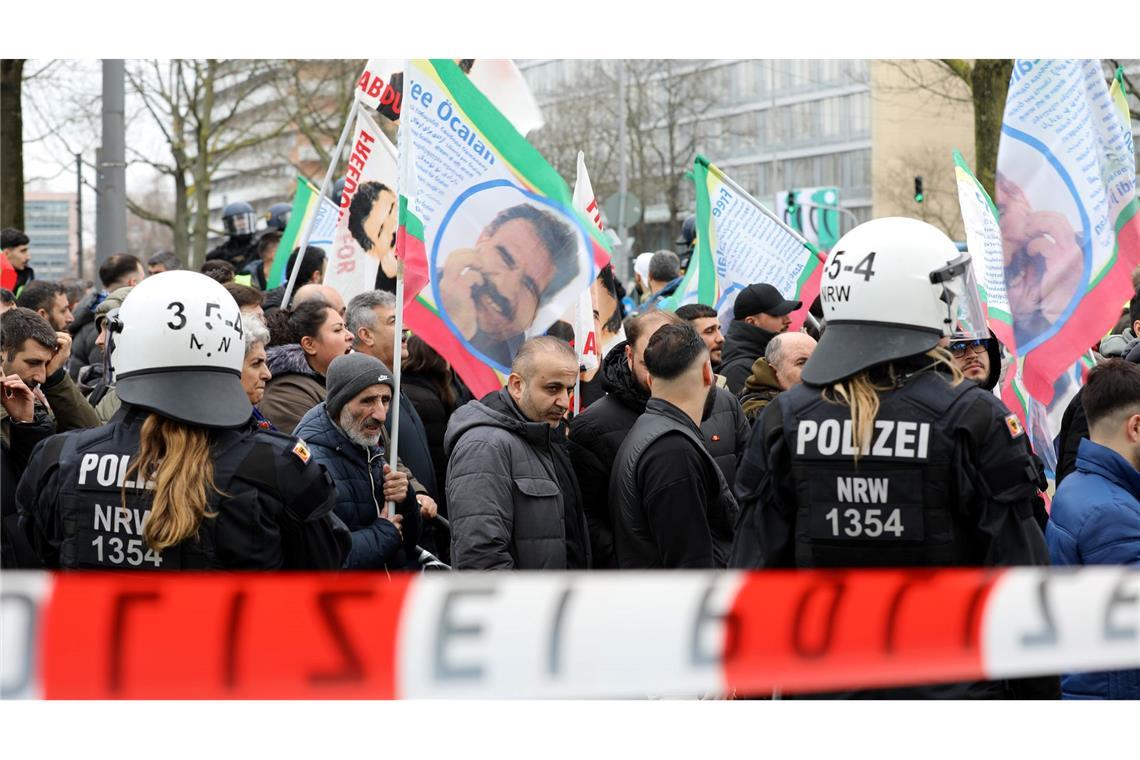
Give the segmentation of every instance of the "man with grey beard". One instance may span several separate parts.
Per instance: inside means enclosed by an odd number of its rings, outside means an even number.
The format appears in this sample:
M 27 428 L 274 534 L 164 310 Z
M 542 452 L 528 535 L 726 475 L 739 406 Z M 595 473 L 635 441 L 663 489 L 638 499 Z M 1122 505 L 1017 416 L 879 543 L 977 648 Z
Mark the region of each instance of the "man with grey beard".
M 330 363 L 326 378 L 327 398 L 305 414 L 293 433 L 303 440 L 302 450 L 294 452 L 305 462 L 311 454 L 325 468 L 335 484 L 337 495 L 335 513 L 352 532 L 352 548 L 345 564 L 346 569 L 399 569 L 413 567 L 421 531 L 420 511 L 408 476 L 402 467 L 393 472 L 387 463 L 389 439 L 384 424 L 393 395 L 392 373 L 383 363 L 368 354 L 353 353 L 337 357 Z

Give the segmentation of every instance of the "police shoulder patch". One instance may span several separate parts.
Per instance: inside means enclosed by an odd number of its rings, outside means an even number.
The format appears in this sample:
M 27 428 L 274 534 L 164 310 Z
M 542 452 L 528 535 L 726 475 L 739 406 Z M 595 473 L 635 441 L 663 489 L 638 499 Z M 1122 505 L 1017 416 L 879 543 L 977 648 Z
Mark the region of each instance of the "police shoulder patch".
M 1011 439 L 1016 439 L 1024 434 L 1024 429 L 1019 420 L 1015 414 L 1010 414 L 1005 417 L 1005 422 Z
M 304 441 L 298 439 L 292 448 L 292 452 L 304 463 L 307 464 L 311 457 L 311 453 Z

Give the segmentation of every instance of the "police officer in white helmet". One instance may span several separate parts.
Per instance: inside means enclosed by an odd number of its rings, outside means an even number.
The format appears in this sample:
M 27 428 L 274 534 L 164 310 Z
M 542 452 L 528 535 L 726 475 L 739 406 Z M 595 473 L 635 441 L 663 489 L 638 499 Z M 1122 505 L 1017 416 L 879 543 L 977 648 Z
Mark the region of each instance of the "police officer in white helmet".
M 1043 509 L 1038 490 L 1045 483 L 1017 419 L 994 395 L 965 379 L 946 349 L 950 335 L 989 337 L 969 258 L 941 231 L 916 219 L 884 218 L 859 225 L 838 241 L 826 263 L 820 290 L 827 328 L 802 373 L 803 384 L 781 394 L 756 423 L 734 486 L 741 510 L 729 566 L 744 568 L 833 568 L 1046 565 L 1050 559 L 1035 513 Z M 963 698 L 1059 697 L 1059 680 L 1048 678 L 1006 682 L 944 684 L 864 693 L 860 696 Z
M 123 409 L 104 427 L 53 436 L 38 445 L 16 491 L 21 530 L 47 568 L 142 570 L 279 569 L 335 569 L 341 567 L 352 539 L 333 511 L 336 489 L 300 440 L 278 433 L 249 429 L 251 406 L 241 384 L 244 344 L 239 308 L 227 291 L 213 279 L 194 272 L 174 271 L 147 278 L 131 292 L 109 324 L 115 343 L 111 360 Z

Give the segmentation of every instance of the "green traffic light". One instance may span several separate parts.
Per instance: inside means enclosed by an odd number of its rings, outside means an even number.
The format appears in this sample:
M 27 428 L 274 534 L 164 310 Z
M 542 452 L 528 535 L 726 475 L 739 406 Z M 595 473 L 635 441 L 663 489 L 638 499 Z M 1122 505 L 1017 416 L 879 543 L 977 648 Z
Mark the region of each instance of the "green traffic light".
M 924 199 L 924 195 L 920 193 L 916 194 L 914 198 L 916 203 L 922 203 Z

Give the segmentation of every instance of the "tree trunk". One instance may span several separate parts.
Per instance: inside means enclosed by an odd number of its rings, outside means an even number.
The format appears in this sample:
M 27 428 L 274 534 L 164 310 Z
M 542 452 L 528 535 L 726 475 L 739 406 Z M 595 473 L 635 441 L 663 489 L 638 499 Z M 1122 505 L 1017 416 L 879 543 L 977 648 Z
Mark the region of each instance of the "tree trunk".
M 188 191 L 184 174 L 180 172 L 175 175 L 175 217 L 173 230 L 174 240 L 174 252 L 178 258 L 186 264 L 189 269 L 196 271 L 201 265 L 194 266 L 191 257 L 191 248 L 189 230 Z
M 974 62 L 971 79 L 971 88 L 974 107 L 975 158 L 975 175 L 992 199 L 994 194 L 998 149 L 1006 98 L 1013 65 L 1012 59 L 979 59 Z
M 23 230 L 25 225 L 24 218 L 24 190 L 22 118 L 22 71 L 25 63 L 25 59 L 5 59 L 0 62 L 0 227 L 13 227 Z
M 197 116 L 196 135 L 196 145 L 193 168 L 195 198 L 192 235 L 193 245 L 191 256 L 192 268 L 198 270 L 204 261 L 208 246 L 209 198 L 211 180 L 209 139 L 212 131 L 215 86 L 217 74 L 217 60 L 209 59 L 206 63 L 206 73 L 204 79 L 200 84 L 202 95 L 201 107 Z

